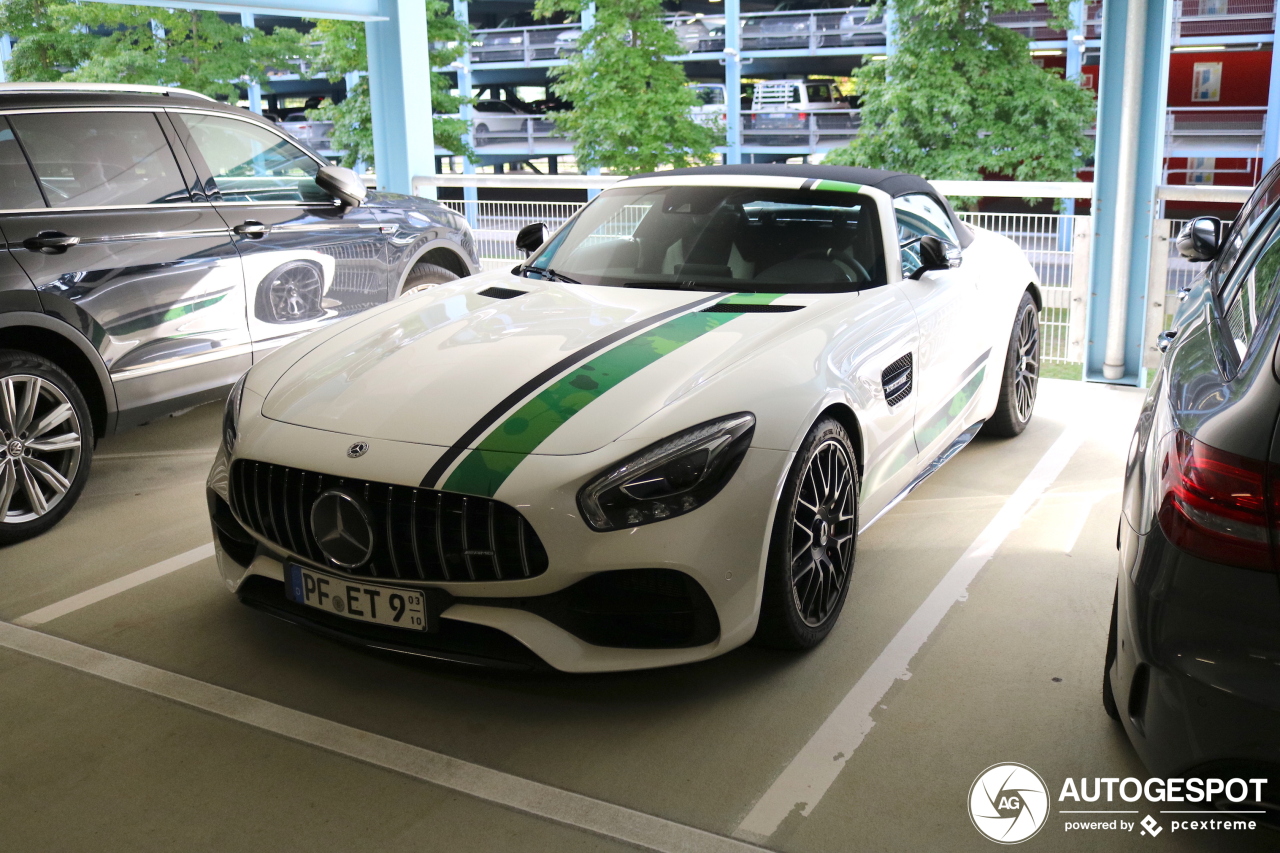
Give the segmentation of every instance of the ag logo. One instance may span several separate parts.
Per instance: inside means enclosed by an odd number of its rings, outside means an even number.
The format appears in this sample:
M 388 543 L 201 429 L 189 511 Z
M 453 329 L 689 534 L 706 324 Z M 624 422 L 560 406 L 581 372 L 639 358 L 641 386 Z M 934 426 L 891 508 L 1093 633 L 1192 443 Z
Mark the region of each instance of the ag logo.
M 1043 779 L 1031 768 L 1015 763 L 1002 763 L 991 766 L 977 777 L 970 789 L 968 806 L 971 819 L 978 831 L 991 840 L 1003 844 L 1015 844 L 1034 836 L 1045 823 L 1049 813 L 1049 795 Z

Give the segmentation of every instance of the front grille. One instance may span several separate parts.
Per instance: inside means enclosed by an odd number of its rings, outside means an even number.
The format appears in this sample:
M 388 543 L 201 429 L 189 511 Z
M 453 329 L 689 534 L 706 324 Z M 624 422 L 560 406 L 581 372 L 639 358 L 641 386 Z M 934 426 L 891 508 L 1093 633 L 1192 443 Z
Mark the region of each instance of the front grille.
M 311 530 L 310 513 L 317 496 L 335 488 L 361 500 L 367 506 L 375 535 L 372 557 L 358 568 L 340 570 L 361 576 L 407 580 L 466 582 L 521 579 L 543 574 L 548 566 L 547 554 L 535 531 L 517 510 L 505 504 L 485 498 L 317 473 L 253 460 L 237 460 L 232 467 L 230 483 L 232 509 L 241 523 L 287 552 L 307 558 L 317 564 L 334 566 L 324 555 Z

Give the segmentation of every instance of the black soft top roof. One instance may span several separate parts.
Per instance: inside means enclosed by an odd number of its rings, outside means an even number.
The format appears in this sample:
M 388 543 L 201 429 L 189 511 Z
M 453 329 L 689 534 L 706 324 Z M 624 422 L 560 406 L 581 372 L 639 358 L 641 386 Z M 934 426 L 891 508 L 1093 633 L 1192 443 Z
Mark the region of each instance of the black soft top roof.
M 638 178 L 677 178 L 688 175 L 735 175 L 795 178 L 838 181 L 873 187 L 895 197 L 915 193 L 927 194 L 941 204 L 951 220 L 963 246 L 967 246 L 972 239 L 972 233 L 958 218 L 945 197 L 939 193 L 924 179 L 915 175 L 895 171 L 832 165 L 750 164 L 685 168 L 648 173 L 632 176 Z

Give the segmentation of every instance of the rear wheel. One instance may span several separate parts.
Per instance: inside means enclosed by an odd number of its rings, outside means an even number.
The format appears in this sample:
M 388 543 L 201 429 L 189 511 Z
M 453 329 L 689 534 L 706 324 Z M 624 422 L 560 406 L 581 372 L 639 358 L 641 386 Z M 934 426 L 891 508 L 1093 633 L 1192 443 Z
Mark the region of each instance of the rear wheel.
M 45 532 L 63 518 L 78 499 L 87 480 L 92 453 L 92 428 L 89 411 L 82 394 L 68 375 L 55 364 L 39 356 L 12 350 L 0 350 L 0 473 L 0 546 L 16 543 Z
M 829 634 L 842 609 L 847 594 L 855 556 L 859 483 L 855 456 L 847 433 L 838 422 L 825 417 L 811 429 L 787 476 L 772 531 L 759 624 L 754 642 L 767 647 L 804 650 L 816 646 Z
M 446 268 L 424 261 L 420 261 L 411 268 L 402 290 L 402 294 L 425 290 L 446 283 L 458 280 L 459 276 Z
M 999 399 L 995 411 L 983 428 L 983 434 L 999 437 L 1014 437 L 1022 432 L 1032 417 L 1037 392 L 1040 367 L 1040 327 L 1037 309 L 1030 293 L 1024 292 L 1017 311 L 1006 354 Z

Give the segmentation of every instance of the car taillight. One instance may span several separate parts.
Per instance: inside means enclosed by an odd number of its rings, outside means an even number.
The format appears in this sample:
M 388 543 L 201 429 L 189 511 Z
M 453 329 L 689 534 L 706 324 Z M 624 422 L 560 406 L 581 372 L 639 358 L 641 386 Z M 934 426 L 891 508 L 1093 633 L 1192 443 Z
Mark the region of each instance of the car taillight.
M 798 118 L 803 121 L 803 120 L 807 120 L 808 116 L 808 113 L 803 112 L 799 112 L 801 113 L 798 113 Z
M 1268 463 L 1217 449 L 1195 439 L 1181 430 L 1176 430 L 1165 442 L 1167 448 L 1162 468 L 1162 496 L 1158 517 L 1161 529 L 1173 545 L 1195 556 L 1214 562 L 1255 570 L 1274 571 L 1276 564 L 1272 557 L 1271 534 L 1277 518 L 1280 470 L 1269 470 Z

